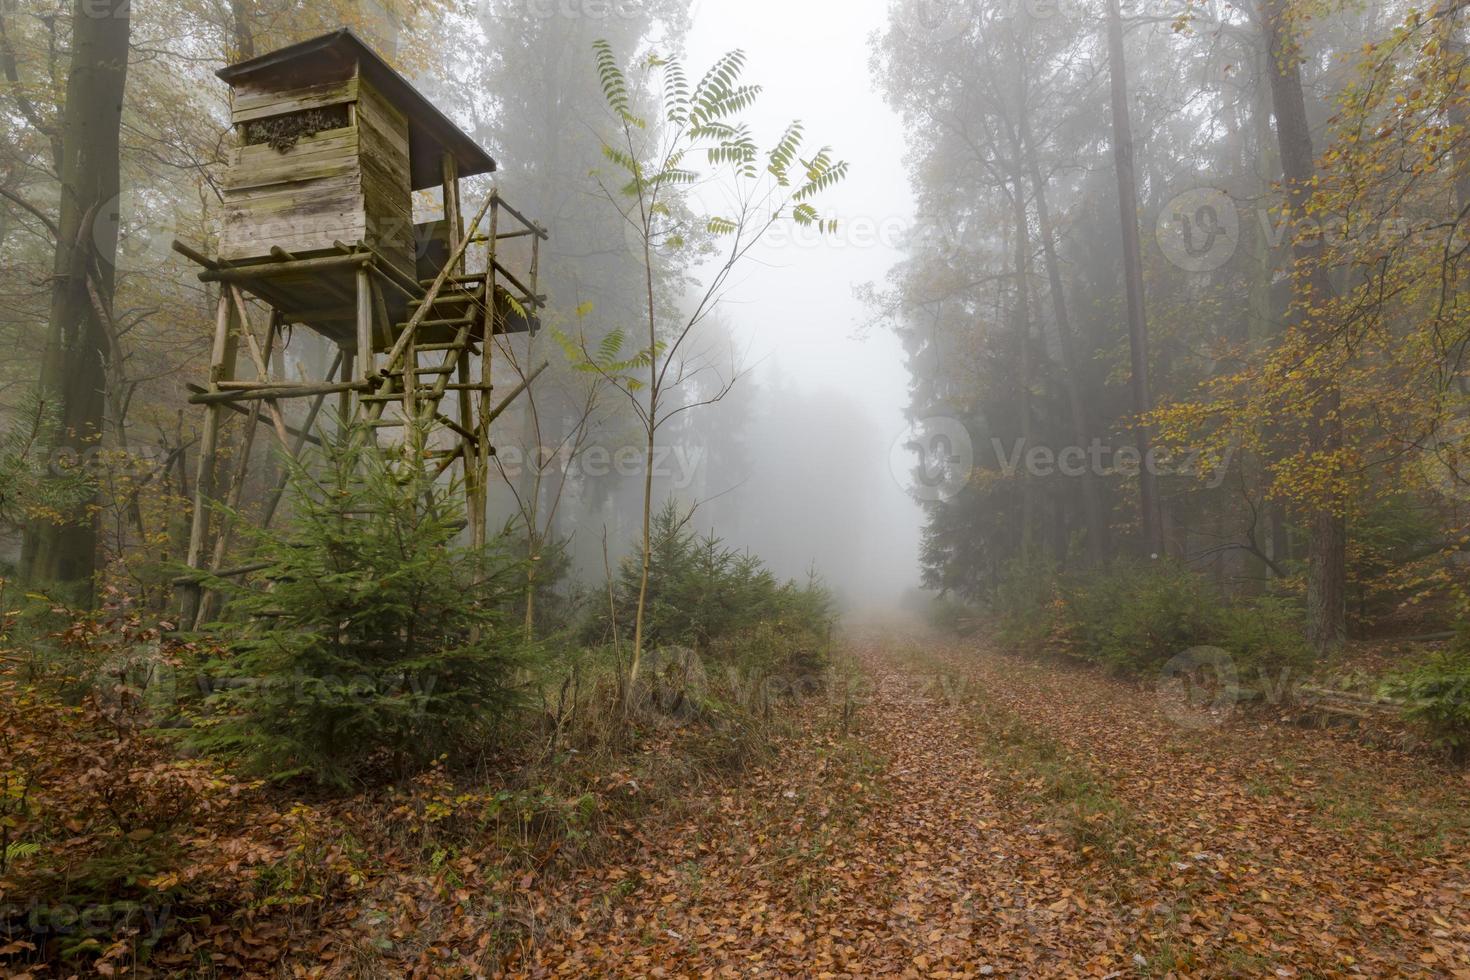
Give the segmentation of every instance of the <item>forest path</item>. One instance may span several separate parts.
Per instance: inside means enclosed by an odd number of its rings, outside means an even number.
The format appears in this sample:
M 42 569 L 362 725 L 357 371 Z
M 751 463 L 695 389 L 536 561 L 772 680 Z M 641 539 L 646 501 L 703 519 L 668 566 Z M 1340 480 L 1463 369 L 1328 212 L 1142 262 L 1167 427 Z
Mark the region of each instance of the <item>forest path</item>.
M 1154 693 L 1063 666 L 1025 662 L 912 630 L 871 630 L 849 644 L 861 667 L 858 719 L 848 735 L 841 730 L 845 694 L 814 706 L 803 732 L 737 786 L 712 789 L 673 821 L 628 829 L 636 844 L 630 861 L 582 871 L 545 898 L 545 936 L 515 968 L 525 975 L 730 976 L 1165 976 L 1470 975 L 1470 782 L 1412 758 L 1309 732 L 1239 721 L 1208 727 L 1181 726 Z

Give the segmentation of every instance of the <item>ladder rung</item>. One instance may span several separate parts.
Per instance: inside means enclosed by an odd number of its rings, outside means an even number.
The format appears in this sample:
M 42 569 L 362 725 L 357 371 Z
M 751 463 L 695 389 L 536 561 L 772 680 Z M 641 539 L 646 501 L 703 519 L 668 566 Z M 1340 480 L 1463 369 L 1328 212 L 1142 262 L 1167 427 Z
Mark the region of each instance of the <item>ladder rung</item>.
M 445 285 L 451 284 L 482 283 L 485 277 L 484 274 L 469 274 L 461 276 L 452 276 L 445 279 Z M 420 284 L 426 289 L 432 286 L 435 280 L 431 278 L 429 279 L 421 279 Z
M 460 317 L 435 320 L 426 320 L 419 323 L 419 328 L 451 327 L 467 325 L 477 322 L 479 318 L 475 316 L 464 316 Z M 409 326 L 409 322 L 403 322 L 395 325 L 395 329 L 401 332 Z
M 415 345 L 415 351 L 422 353 L 427 353 L 469 350 L 473 353 L 478 353 L 478 346 L 472 343 L 456 344 L 451 342 Z
M 447 366 L 420 366 L 416 368 L 415 373 L 420 375 L 427 374 L 446 374 L 451 373 L 457 368 L 454 364 Z M 385 377 L 401 378 L 406 374 L 401 369 L 384 373 Z

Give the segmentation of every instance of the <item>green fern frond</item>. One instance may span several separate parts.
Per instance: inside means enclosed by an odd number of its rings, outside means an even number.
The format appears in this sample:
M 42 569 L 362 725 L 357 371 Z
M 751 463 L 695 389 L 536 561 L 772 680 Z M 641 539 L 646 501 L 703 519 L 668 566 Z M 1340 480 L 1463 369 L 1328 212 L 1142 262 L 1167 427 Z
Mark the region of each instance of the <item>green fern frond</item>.
M 690 91 L 689 82 L 682 66 L 677 60 L 672 60 L 664 67 L 664 81 L 666 117 L 671 124 L 681 127 L 687 120 L 689 115 Z
M 626 152 L 608 144 L 604 143 L 602 147 L 602 153 L 604 157 L 632 175 L 635 180 L 641 177 L 642 167 L 640 163 Z
M 797 156 L 804 133 L 804 126 L 799 120 L 791 123 L 768 155 L 768 171 L 776 177 L 780 186 L 785 187 L 790 185 L 790 169 Z
M 15 841 L 10 843 L 6 846 L 5 861 L 7 865 L 18 860 L 31 857 L 40 852 L 40 845 L 36 843 Z
M 717 109 L 739 91 L 745 91 L 752 97 L 757 88 L 749 86 L 737 91 L 735 85 L 744 67 L 746 57 L 743 51 L 736 49 L 719 58 L 702 79 L 690 97 L 693 108 L 690 118 L 692 125 L 699 126 L 717 117 Z
M 609 363 L 615 360 L 621 351 L 626 339 L 626 335 L 623 328 L 616 328 L 604 336 L 599 345 L 598 354 L 600 362 Z
M 805 227 L 813 225 L 820 220 L 817 210 L 809 203 L 801 203 L 794 208 L 792 218 L 799 225 Z
M 847 177 L 850 165 L 844 161 L 833 163 L 830 159 L 830 151 L 825 148 L 812 161 L 806 162 L 806 182 L 793 196 L 796 201 L 804 201 L 836 185 Z
M 604 97 L 611 109 L 621 117 L 626 117 L 632 110 L 625 76 L 618 64 L 610 43 L 602 38 L 593 43 L 596 56 L 597 68 Z
M 759 85 L 746 85 L 740 87 L 711 93 L 706 99 L 696 102 L 692 119 L 703 125 L 749 109 L 763 90 Z
M 649 178 L 647 184 L 651 187 L 658 187 L 666 184 L 681 185 L 688 185 L 697 182 L 698 176 L 695 172 L 681 169 L 667 169 Z
M 711 122 L 691 130 L 689 135 L 692 140 L 728 140 L 734 138 L 737 134 L 737 129 L 725 123 Z

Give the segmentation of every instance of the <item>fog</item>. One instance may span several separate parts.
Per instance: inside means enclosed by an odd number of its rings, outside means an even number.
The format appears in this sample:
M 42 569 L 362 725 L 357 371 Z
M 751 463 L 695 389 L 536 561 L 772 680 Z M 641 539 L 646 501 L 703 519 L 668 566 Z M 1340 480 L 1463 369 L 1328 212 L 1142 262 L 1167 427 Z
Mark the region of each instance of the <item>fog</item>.
M 901 254 L 902 234 L 913 218 L 908 183 L 903 170 L 904 138 L 900 121 L 873 89 L 868 66 L 870 36 L 885 24 L 888 13 L 884 4 L 817 0 L 795 4 L 764 0 L 736 5 L 705 0 L 694 5 L 686 58 L 692 66 L 703 66 L 733 47 L 749 53 L 747 77 L 766 89 L 749 117 L 765 139 L 774 138 L 794 115 L 805 121 L 810 135 L 853 164 L 853 175 L 825 198 L 824 209 L 840 222 L 835 235 L 781 228 L 757 249 L 722 308 L 750 368 L 750 392 L 740 406 L 748 417 L 749 475 L 720 510 L 739 522 L 721 533 L 763 555 L 781 575 L 801 576 L 811 564 L 851 602 L 866 604 L 890 601 L 916 580 L 921 510 L 905 490 L 911 475 L 890 465 L 890 449 L 905 434 L 909 379 L 901 346 L 891 332 L 873 324 L 874 310 L 854 293 L 857 286 L 882 281 Z
M 217 297 L 211 254 L 241 246 L 237 224 L 256 207 L 297 206 L 281 236 L 245 241 L 275 262 L 295 248 L 331 262 L 342 215 L 307 194 L 252 203 L 230 189 L 236 153 L 256 146 L 217 69 L 349 26 L 427 97 L 414 112 L 445 115 L 472 143 L 464 159 L 497 158 L 463 180 L 461 218 L 495 191 L 550 234 L 533 258 L 527 238 L 498 247 L 497 259 L 526 279 L 537 268 L 539 333 L 499 336 L 485 384 L 512 391 L 544 360 L 550 369 L 494 418 L 492 440 L 500 453 L 474 522 L 520 527 L 532 557 L 548 541 L 568 547 L 570 578 L 589 589 L 638 547 L 642 526 L 640 395 L 629 382 L 637 351 L 680 342 L 683 318 L 699 321 L 687 347 L 665 356 L 675 370 L 655 448 L 679 468 L 653 474 L 653 504 L 676 500 L 694 528 L 763 557 L 782 578 L 818 572 L 855 608 L 886 604 L 917 584 L 983 601 L 1013 561 L 1175 557 L 1236 583 L 1289 575 L 1301 535 L 1287 498 L 1313 481 L 1268 480 L 1236 443 L 1288 423 L 1240 408 L 1235 442 L 1202 427 L 1135 424 L 1154 409 L 1182 402 L 1282 324 L 1300 297 L 1285 274 L 1288 239 L 1280 216 L 1281 140 L 1305 161 L 1334 139 L 1358 37 L 1381 35 L 1402 11 L 1390 4 L 1322 14 L 1296 80 L 1303 108 L 1295 133 L 1277 134 L 1259 13 L 1216 2 L 1110 11 L 1100 0 L 1054 3 L 613 0 L 345 0 L 306 7 L 281 0 L 186 5 L 150 0 L 133 14 L 114 194 L 92 203 L 94 245 L 116 260 L 102 279 L 63 297 L 53 211 L 73 222 L 56 168 L 65 91 L 55 61 L 67 19 L 22 15 L 6 28 L 21 85 L 7 91 L 3 327 L 17 351 L 2 381 L 14 416 L 40 391 L 63 403 L 60 447 L 144 464 L 146 490 L 102 494 L 102 513 L 60 550 L 79 575 L 132 561 L 144 540 L 169 539 L 150 563 L 205 547 L 183 515 L 214 505 L 195 485 L 203 445 L 223 459 L 243 451 L 238 480 L 218 480 L 247 509 L 272 498 L 275 442 L 309 418 L 303 395 L 245 426 L 238 397 L 220 422 L 195 389 L 210 379 Z M 674 58 L 693 81 L 730 50 L 745 52 L 738 82 L 762 88 L 728 117 L 738 128 L 690 141 L 697 169 L 668 175 L 678 190 L 648 222 L 658 242 L 645 254 L 629 218 L 618 109 L 597 59 L 598 42 L 627 82 L 638 160 L 672 129 L 659 106 Z M 755 161 L 796 118 L 806 126 L 801 168 L 824 146 L 847 167 L 795 204 L 729 267 L 716 259 L 738 172 L 704 157 L 713 142 L 749 132 Z M 273 358 L 287 377 L 320 376 L 349 336 L 340 308 L 314 326 L 291 310 Z M 411 199 L 391 204 L 411 224 L 443 218 L 447 202 L 418 174 Z M 68 332 L 105 300 L 117 313 L 80 348 Z M 261 352 L 247 348 L 213 368 L 248 386 Z M 0 526 L 6 557 L 15 560 L 28 518 L 11 514 Z M 1440 418 L 1408 419 L 1404 439 L 1418 446 Z M 1433 191 L 1398 209 L 1416 220 L 1434 217 Z M 272 301 L 254 294 L 244 299 L 263 329 Z M 658 343 L 648 341 L 648 294 L 656 295 Z M 290 170 L 290 135 L 267 163 Z M 445 453 L 455 430 L 443 428 L 429 452 Z M 1339 251 L 1374 243 L 1327 235 Z M 437 474 L 447 482 L 468 472 L 452 462 Z M 266 415 L 276 437 L 251 440 Z M 918 465 L 934 486 L 912 490 Z M 128 483 L 103 465 L 112 492 Z M 322 285 L 342 300 L 345 280 Z M 775 173 L 753 164 L 753 183 Z

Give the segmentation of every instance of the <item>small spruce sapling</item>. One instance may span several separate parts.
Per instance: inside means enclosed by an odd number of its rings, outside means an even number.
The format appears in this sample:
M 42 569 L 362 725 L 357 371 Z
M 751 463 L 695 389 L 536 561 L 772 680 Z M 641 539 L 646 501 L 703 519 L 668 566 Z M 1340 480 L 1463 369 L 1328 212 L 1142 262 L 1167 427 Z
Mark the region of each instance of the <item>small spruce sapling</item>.
M 289 462 L 293 520 L 282 533 L 255 533 L 256 557 L 267 566 L 244 583 L 211 582 L 228 594 L 227 622 L 218 627 L 226 652 L 213 666 L 218 681 L 193 736 L 197 748 L 243 757 L 256 772 L 279 780 L 303 776 L 338 788 L 377 778 L 401 776 L 447 752 L 482 743 L 521 696 L 515 679 L 525 651 L 512 610 L 525 571 L 493 545 L 481 553 L 456 543 L 464 522 L 453 488 L 433 481 L 421 468 L 388 459 L 362 433 L 349 429 L 302 462 Z

